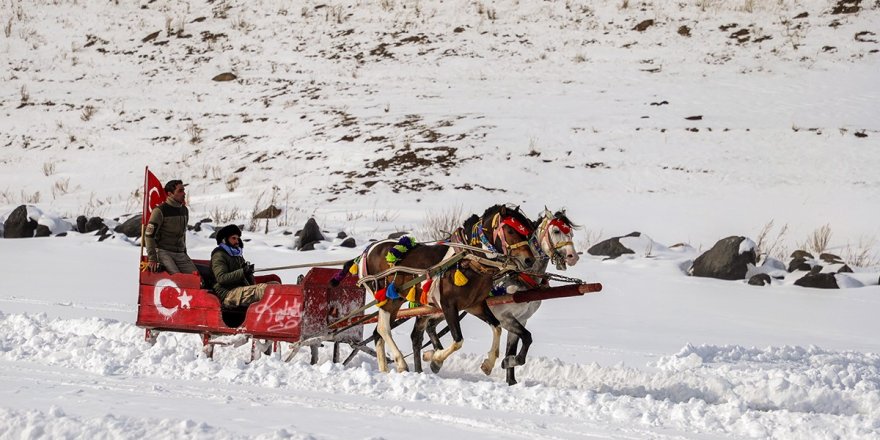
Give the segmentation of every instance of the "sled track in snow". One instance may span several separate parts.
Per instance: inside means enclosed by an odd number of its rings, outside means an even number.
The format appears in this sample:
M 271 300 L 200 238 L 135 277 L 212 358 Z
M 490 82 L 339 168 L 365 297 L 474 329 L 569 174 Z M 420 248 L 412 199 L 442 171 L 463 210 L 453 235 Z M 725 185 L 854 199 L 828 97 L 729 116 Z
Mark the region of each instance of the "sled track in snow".
M 653 372 L 619 366 L 606 367 L 595 364 L 573 364 L 535 356 L 519 371 L 524 383 L 514 387 L 505 386 L 501 369 L 497 368 L 490 379 L 478 372 L 482 356 L 463 354 L 449 359 L 440 374 L 379 374 L 372 359 L 360 354 L 348 368 L 327 362 L 312 366 L 303 361 L 284 363 L 274 356 L 246 365 L 249 346 L 221 350 L 214 362 L 200 356 L 200 340 L 192 335 L 162 333 L 154 347 L 142 342 L 143 331 L 131 324 L 104 319 L 51 319 L 43 315 L 0 315 L 0 360 L 10 372 L 0 375 L 2 381 L 33 378 L 36 387 L 53 377 L 40 369 L 70 371 L 70 377 L 56 379 L 57 383 L 92 383 L 116 393 L 132 393 L 132 388 L 172 398 L 204 400 L 231 398 L 248 400 L 258 406 L 276 404 L 311 408 L 328 406 L 360 414 L 385 413 L 424 418 L 515 438 L 521 432 L 541 438 L 565 438 L 577 432 L 565 426 L 617 426 L 616 434 L 658 438 L 657 427 L 673 431 L 759 438 L 813 438 L 819 426 L 823 436 L 847 438 L 880 438 L 880 354 L 825 351 L 817 347 L 774 347 L 760 349 L 737 346 L 685 346 L 679 353 L 659 359 Z M 1 419 L 14 424 L 29 420 L 75 425 L 86 421 L 49 412 L 26 415 L 18 410 L 0 412 Z M 186 421 L 166 426 L 176 432 L 215 429 Z M 493 419 L 494 408 L 523 415 L 522 419 Z M 533 426 L 535 414 L 549 421 L 543 426 Z M 88 423 L 123 423 L 108 417 Z M 176 384 L 173 390 L 160 386 L 169 379 Z M 217 437 L 235 436 L 218 429 Z M 335 395 L 349 396 L 345 402 Z

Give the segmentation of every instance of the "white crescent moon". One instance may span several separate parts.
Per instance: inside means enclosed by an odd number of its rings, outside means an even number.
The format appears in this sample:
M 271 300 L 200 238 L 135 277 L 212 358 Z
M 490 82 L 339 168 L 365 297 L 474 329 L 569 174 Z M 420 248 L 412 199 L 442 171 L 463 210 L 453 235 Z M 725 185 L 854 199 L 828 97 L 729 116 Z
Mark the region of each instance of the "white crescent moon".
M 147 197 L 148 202 L 151 202 L 153 193 L 155 193 L 156 195 L 160 195 L 159 194 L 158 188 L 154 187 L 151 187 L 148 192 Z
M 161 302 L 161 292 L 167 287 L 171 287 L 175 289 L 179 296 L 181 292 L 180 288 L 176 284 L 176 283 L 169 279 L 161 279 L 156 284 L 154 288 L 154 303 L 158 312 L 167 318 L 169 318 L 175 314 L 178 309 L 178 305 L 170 309 L 163 306 Z

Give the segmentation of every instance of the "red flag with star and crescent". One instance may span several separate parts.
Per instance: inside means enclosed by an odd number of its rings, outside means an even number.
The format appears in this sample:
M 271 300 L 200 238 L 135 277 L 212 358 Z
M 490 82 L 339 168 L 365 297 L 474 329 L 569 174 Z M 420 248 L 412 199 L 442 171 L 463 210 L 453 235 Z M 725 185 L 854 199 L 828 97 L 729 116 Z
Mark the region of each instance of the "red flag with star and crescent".
M 148 223 L 152 210 L 166 200 L 166 194 L 160 180 L 147 168 L 145 169 L 144 192 L 144 200 L 142 225 L 146 225 Z
M 166 194 L 160 181 L 146 166 L 144 181 L 144 196 L 142 216 L 142 235 L 149 221 L 152 210 L 166 200 Z M 146 270 L 147 258 L 144 254 L 144 244 L 142 237 L 141 245 L 140 271 Z

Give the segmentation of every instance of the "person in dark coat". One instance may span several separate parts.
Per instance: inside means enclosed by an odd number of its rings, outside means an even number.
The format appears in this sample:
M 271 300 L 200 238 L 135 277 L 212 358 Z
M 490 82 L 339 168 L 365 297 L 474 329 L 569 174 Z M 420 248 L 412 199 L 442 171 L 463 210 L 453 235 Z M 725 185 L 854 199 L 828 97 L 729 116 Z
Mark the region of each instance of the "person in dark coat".
M 264 283 L 256 284 L 253 277 L 254 265 L 244 259 L 242 252 L 243 244 L 241 240 L 241 231 L 239 227 L 233 224 L 224 227 L 217 231 L 216 238 L 218 246 L 211 252 L 211 267 L 216 280 L 213 289 L 220 299 L 223 307 L 231 308 L 249 305 L 262 299 L 268 284 Z

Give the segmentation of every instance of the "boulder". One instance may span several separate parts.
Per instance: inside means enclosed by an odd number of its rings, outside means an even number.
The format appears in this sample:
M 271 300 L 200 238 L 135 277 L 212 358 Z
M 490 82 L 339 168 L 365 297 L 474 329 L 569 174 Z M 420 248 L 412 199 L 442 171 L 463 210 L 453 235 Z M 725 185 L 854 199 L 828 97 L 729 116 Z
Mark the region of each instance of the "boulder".
M 714 278 L 730 280 L 744 280 L 750 265 L 754 266 L 757 259 L 754 242 L 747 238 L 739 236 L 731 236 L 718 241 L 712 248 L 698 257 L 694 262 L 689 272 L 693 276 Z
M 281 210 L 273 205 L 270 206 L 263 210 L 253 215 L 253 218 L 258 219 L 273 219 L 278 217 L 282 212 Z
M 346 233 L 344 231 L 340 231 L 337 235 L 337 239 L 344 239 L 348 237 Z
M 844 261 L 838 256 L 834 254 L 826 253 L 821 253 L 819 257 L 819 259 L 827 263 L 831 264 L 840 263 L 844 263 Z
M 324 241 L 325 238 L 321 232 L 320 228 L 314 218 L 310 218 L 297 236 L 299 236 L 297 247 L 298 250 L 313 250 L 315 242 Z
M 85 228 L 82 232 L 84 233 L 88 233 L 101 230 L 101 229 L 106 227 L 103 220 L 99 217 L 90 217 L 86 223 Z
M 356 242 L 354 238 L 352 237 L 348 237 L 338 246 L 350 248 L 355 248 L 356 246 Z
M 394 232 L 388 235 L 387 239 L 398 239 L 404 236 L 409 235 L 410 235 L 410 232 L 404 231 L 397 231 L 399 232 Z
M 809 273 L 797 280 L 794 284 L 799 286 L 826 289 L 838 289 L 839 287 L 835 275 L 831 273 Z
M 767 274 L 762 273 L 752 276 L 748 281 L 749 285 L 761 286 L 770 285 L 771 283 L 771 277 Z
M 791 255 L 791 259 L 787 268 L 788 272 L 803 271 L 811 271 L 817 264 L 814 256 L 808 252 L 803 250 L 796 250 Z
M 98 241 L 101 242 L 112 236 L 111 232 L 107 226 L 103 226 L 95 235 L 99 236 L 99 237 Z
M 625 254 L 634 254 L 635 252 L 620 243 L 620 239 L 626 237 L 641 237 L 641 232 L 633 232 L 621 237 L 615 237 L 605 240 L 594 245 L 587 250 L 588 254 L 599 256 L 605 256 L 610 259 L 614 259 Z
M 52 235 L 52 233 L 49 227 L 45 225 L 38 225 L 35 231 L 35 233 L 34 237 L 48 237 Z
M 81 215 L 77 217 L 76 222 L 76 231 L 80 233 L 86 233 L 86 226 L 88 219 L 85 215 Z
M 4 238 L 29 238 L 33 237 L 38 225 L 37 221 L 28 217 L 28 211 L 26 205 L 21 205 L 12 212 L 4 222 L 3 235 Z
M 127 219 L 123 224 L 117 225 L 114 229 L 115 232 L 121 233 L 128 237 L 133 238 L 137 238 L 141 236 L 141 232 L 142 214 L 138 214 Z

